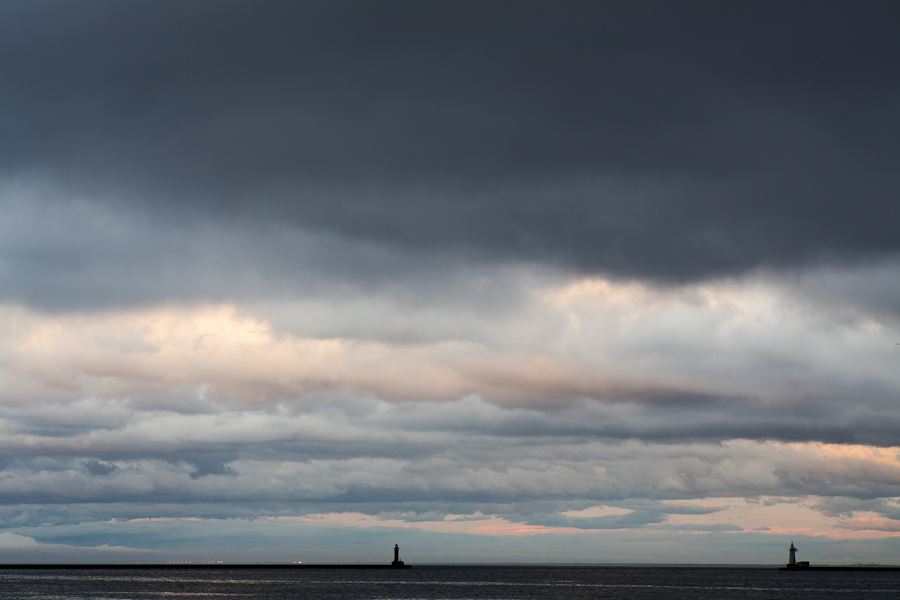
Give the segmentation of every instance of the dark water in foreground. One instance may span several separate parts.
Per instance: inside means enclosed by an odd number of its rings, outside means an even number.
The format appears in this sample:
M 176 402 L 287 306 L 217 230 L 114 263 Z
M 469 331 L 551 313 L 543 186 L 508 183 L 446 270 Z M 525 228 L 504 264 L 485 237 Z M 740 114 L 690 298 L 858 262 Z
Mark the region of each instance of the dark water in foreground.
M 774 568 L 655 567 L 471 566 L 422 566 L 407 570 L 282 570 L 252 569 L 200 570 L 156 570 L 151 568 L 135 570 L 26 570 L 0 569 L 0 596 L 3 600 L 30 599 L 74 600 L 177 599 L 237 599 L 246 598 L 276 600 L 451 599 L 530 599 L 553 600 L 607 599 L 648 600 L 709 599 L 722 600 L 743 599 L 840 600 L 900 598 L 900 572 L 782 572 Z

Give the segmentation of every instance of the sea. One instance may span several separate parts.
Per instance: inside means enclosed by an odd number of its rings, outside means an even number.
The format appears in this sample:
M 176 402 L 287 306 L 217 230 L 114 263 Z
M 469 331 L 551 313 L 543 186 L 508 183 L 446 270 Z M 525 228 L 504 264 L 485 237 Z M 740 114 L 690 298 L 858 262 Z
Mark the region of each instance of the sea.
M 900 572 L 785 572 L 773 567 L 565 566 L 455 566 L 426 565 L 400 570 L 226 568 L 214 570 L 190 569 L 60 569 L 45 570 L 0 568 L 0 597 L 4 600 L 30 599 L 77 600 L 167 600 L 182 599 L 339 600 L 469 600 L 599 600 L 681 600 L 839 599 L 844 600 L 900 598 Z

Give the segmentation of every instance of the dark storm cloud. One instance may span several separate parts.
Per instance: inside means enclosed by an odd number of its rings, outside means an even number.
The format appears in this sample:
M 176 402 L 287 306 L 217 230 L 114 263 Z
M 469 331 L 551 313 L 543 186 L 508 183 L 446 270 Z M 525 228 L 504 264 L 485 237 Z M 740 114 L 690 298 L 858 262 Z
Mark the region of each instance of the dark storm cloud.
M 0 169 L 8 178 L 37 177 L 69 194 L 118 202 L 160 219 L 274 219 L 291 226 L 391 244 L 406 250 L 463 250 L 471 256 L 546 260 L 584 270 L 667 280 L 699 278 L 765 265 L 792 265 L 820 259 L 862 258 L 897 252 L 900 77 L 897 3 L 549 3 L 229 3 L 5 2 L 0 9 Z
M 91 475 L 100 476 L 108 475 L 114 472 L 119 468 L 115 465 L 106 463 L 96 460 L 92 460 L 84 462 L 84 467 Z

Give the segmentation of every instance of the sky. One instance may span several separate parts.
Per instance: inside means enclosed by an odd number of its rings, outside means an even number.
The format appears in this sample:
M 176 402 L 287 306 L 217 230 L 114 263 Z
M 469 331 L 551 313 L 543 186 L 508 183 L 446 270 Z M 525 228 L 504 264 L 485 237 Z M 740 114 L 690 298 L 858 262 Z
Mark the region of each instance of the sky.
M 900 4 L 893 1 L 567 2 L 310 2 L 0 0 L 0 561 L 389 561 L 396 542 L 406 562 L 784 563 L 793 540 L 801 561 L 900 564 L 900 167 Z

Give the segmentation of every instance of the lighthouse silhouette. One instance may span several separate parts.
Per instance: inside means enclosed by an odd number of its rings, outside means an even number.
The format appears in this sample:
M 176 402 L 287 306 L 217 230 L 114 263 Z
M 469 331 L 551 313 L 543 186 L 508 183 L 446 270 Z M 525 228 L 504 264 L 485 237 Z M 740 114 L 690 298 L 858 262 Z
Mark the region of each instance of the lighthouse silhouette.
M 795 569 L 806 569 L 810 568 L 809 561 L 796 561 L 796 553 L 798 549 L 794 545 L 792 541 L 789 550 L 789 561 L 784 568 L 792 570 Z
M 403 561 L 399 557 L 399 545 L 395 543 L 394 552 L 394 559 L 392 563 L 391 562 L 392 566 L 399 567 L 404 565 Z

